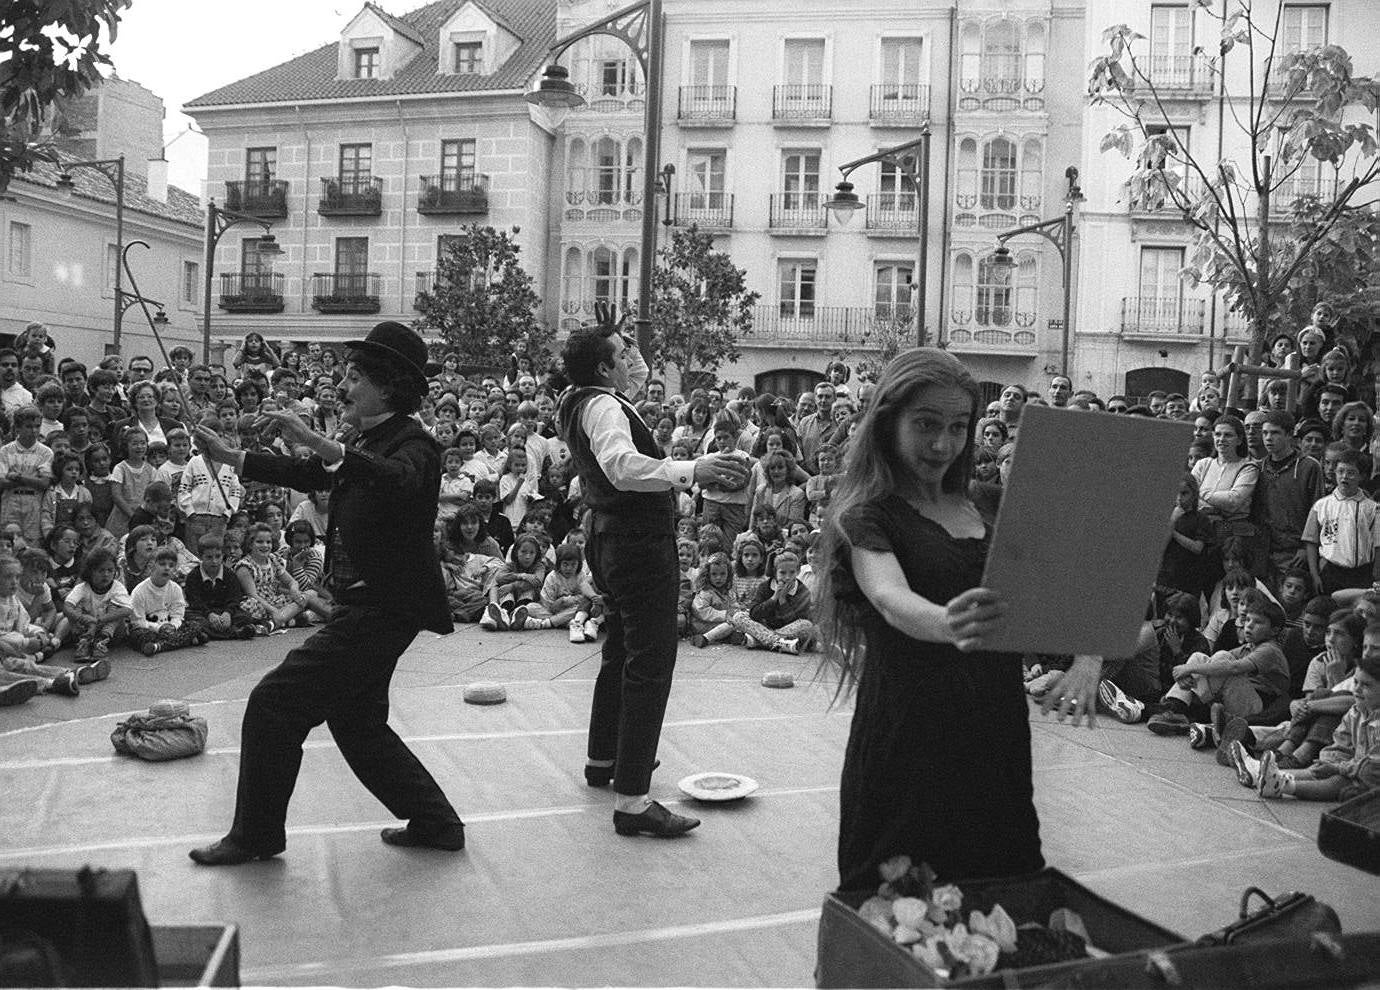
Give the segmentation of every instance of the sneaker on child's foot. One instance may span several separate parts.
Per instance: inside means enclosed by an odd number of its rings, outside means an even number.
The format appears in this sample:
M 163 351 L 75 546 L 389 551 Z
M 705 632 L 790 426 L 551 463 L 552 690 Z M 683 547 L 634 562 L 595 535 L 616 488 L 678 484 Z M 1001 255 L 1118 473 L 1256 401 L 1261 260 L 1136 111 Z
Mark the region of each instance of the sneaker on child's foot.
M 743 646 L 747 649 L 756 649 L 760 646 L 757 641 L 753 636 L 744 634 Z
M 1126 695 L 1120 688 L 1107 678 L 1102 678 L 1098 684 L 1097 699 L 1105 713 L 1126 724 L 1135 724 L 1142 719 L 1144 711 L 1143 703 Z
M 600 630 L 600 624 L 592 619 L 586 621 L 583 627 L 583 631 L 586 641 L 591 642 L 597 641 Z
M 47 693 L 58 694 L 73 697 L 79 696 L 80 690 L 75 671 L 68 670 L 55 677 L 47 689 Z
M 1153 733 L 1159 735 L 1184 735 L 1189 732 L 1191 723 L 1186 715 L 1171 711 L 1165 711 L 1150 718 L 1146 727 Z
M 1250 756 L 1243 743 L 1239 740 L 1235 740 L 1228 745 L 1228 754 L 1231 765 L 1235 772 L 1237 780 L 1243 787 L 1255 788 L 1260 763 Z
M 39 685 L 38 680 L 28 679 L 11 683 L 0 687 L 0 707 L 17 705 L 26 701 L 37 693 Z
M 106 679 L 109 675 L 110 669 L 110 663 L 108 659 L 102 659 L 78 667 L 75 671 L 78 683 L 85 684 Z
M 90 661 L 92 658 L 92 640 L 88 638 L 84 637 L 77 641 L 75 648 L 75 659 L 78 661 Z
M 96 660 L 104 659 L 108 656 L 109 648 L 109 637 L 103 637 L 95 640 L 92 645 L 91 659 Z
M 509 628 L 507 616 L 498 604 L 490 603 L 486 608 L 480 622 L 482 628 L 493 631 L 501 631 Z
M 697 634 L 691 637 L 692 646 L 693 645 L 698 648 L 706 648 L 709 644 L 707 637 L 702 634 Z
M 525 619 L 522 628 L 529 630 L 550 629 L 551 625 L 549 618 L 538 618 L 528 615 Z
M 569 622 L 569 641 L 572 643 L 584 643 L 586 640 L 582 622 L 574 621 Z
M 156 640 L 143 643 L 139 650 L 147 657 L 151 657 L 157 654 L 160 650 L 160 644 Z
M 1228 720 L 1218 739 L 1216 758 L 1218 763 L 1223 766 L 1230 767 L 1234 765 L 1230 750 L 1234 743 L 1240 743 L 1244 750 L 1249 756 L 1254 739 L 1254 734 L 1246 720 L 1239 716 L 1234 716 Z
M 535 627 L 529 626 L 528 621 L 530 616 L 526 605 L 520 605 L 513 609 L 508 617 L 509 623 L 509 628 L 516 630 L 521 630 Z
M 1257 792 L 1260 797 L 1266 799 L 1273 799 L 1281 797 L 1285 794 L 1286 783 L 1292 780 L 1292 775 L 1278 769 L 1275 751 L 1267 751 L 1261 756 L 1257 785 Z
M 800 651 L 798 638 L 790 638 L 788 639 L 780 639 L 775 646 L 775 651 L 792 655 L 798 655 Z
M 1192 723 L 1189 728 L 1188 739 L 1190 748 L 1197 750 L 1207 750 L 1216 746 L 1216 737 L 1212 725 L 1204 723 Z

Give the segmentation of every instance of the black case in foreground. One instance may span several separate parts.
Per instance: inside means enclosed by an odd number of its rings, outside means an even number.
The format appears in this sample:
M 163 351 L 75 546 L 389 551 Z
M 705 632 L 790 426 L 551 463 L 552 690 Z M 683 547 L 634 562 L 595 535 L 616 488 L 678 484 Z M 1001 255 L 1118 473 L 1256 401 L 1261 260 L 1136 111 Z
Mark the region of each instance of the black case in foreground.
M 1041 987 L 1089 963 L 1089 959 L 1010 970 L 1000 970 L 986 976 L 944 981 L 910 952 L 864 920 L 856 910 L 873 892 L 831 894 L 825 901 L 819 927 L 816 979 L 819 988 L 868 987 Z M 1094 946 L 1116 955 L 1183 944 L 1187 940 L 1096 894 L 1056 869 L 1046 868 L 1034 874 L 1010 878 L 961 881 L 956 884 L 964 893 L 963 915 L 975 909 L 988 912 L 999 902 L 1018 925 L 1027 922 L 1045 923 L 1056 908 L 1069 908 L 1082 917 Z
M 1376 789 L 1345 802 L 1322 814 L 1320 821 L 1317 842 L 1320 851 L 1327 857 L 1373 874 L 1380 875 L 1380 789 Z
M 84 867 L 80 870 L 44 869 L 0 870 L 0 945 L 34 941 L 34 936 L 52 945 L 65 986 L 126 986 L 158 987 L 159 981 L 151 931 L 143 912 L 134 870 L 103 870 Z

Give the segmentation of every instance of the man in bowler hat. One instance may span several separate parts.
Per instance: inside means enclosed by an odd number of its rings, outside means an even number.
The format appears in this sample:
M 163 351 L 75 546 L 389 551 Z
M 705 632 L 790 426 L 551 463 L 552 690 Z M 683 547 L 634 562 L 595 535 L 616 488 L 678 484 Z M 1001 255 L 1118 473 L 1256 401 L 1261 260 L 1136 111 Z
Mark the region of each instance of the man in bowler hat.
M 336 607 L 328 622 L 270 671 L 251 692 L 244 717 L 235 816 L 228 835 L 189 854 L 202 866 L 235 865 L 278 855 L 285 849 L 285 817 L 302 758 L 302 744 L 311 729 L 325 721 L 353 773 L 406 827 L 384 828 L 381 839 L 387 844 L 457 850 L 464 847 L 464 825 L 432 776 L 387 723 L 390 681 L 398 659 L 422 628 L 446 634 L 453 629 L 432 539 L 441 470 L 438 446 L 411 417 L 426 390 L 426 346 L 411 329 L 389 320 L 376 325 L 365 340 L 346 343 L 347 367 L 339 391 L 342 419 L 354 432 L 347 444 L 314 433 L 298 416 L 287 412 L 261 413 L 262 423 L 276 425 L 291 444 L 309 446 L 314 454 L 307 460 L 229 449 L 214 432 L 197 428 L 197 443 L 210 458 L 231 464 L 241 477 L 304 491 L 330 490 L 326 569 Z

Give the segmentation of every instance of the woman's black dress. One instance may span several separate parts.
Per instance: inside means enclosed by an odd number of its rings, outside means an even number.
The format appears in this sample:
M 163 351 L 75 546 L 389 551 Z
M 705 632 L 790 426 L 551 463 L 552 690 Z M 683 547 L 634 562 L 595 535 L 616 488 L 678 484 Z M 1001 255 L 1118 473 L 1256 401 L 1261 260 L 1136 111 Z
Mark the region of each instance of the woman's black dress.
M 1013 654 L 962 653 L 951 645 L 914 640 L 888 625 L 857 588 L 848 559 L 835 564 L 836 593 L 851 607 L 866 636 L 866 654 L 842 774 L 839 848 L 840 891 L 871 889 L 879 883 L 877 864 L 897 854 L 908 854 L 915 863 L 928 862 L 943 881 L 1024 874 L 1044 867 L 1034 806 L 1028 708 L 1019 658 Z M 887 495 L 850 511 L 841 523 L 853 546 L 894 553 L 913 592 L 941 605 L 981 582 L 988 539 L 957 539 L 895 495 Z

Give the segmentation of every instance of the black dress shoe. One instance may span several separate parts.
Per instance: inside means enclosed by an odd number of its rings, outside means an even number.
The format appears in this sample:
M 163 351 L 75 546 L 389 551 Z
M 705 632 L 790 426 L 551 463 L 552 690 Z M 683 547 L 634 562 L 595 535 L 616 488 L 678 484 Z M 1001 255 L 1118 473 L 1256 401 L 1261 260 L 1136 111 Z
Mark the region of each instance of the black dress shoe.
M 657 837 L 674 837 L 690 831 L 700 824 L 700 820 L 673 813 L 654 800 L 646 810 L 638 814 L 614 811 L 613 817 L 615 830 L 619 835 L 631 836 L 645 834 Z
M 420 833 L 409 826 L 384 828 L 380 834 L 383 842 L 390 845 L 405 847 L 431 848 L 449 851 L 458 851 L 464 848 L 465 842 L 463 825 L 458 825 L 441 833 Z
M 611 783 L 615 775 L 616 766 L 594 766 L 586 765 L 583 770 L 587 784 L 592 787 L 603 787 Z M 654 772 L 661 765 L 659 760 L 655 760 L 652 767 Z
M 226 837 L 210 845 L 194 849 L 189 852 L 189 857 L 199 865 L 210 866 L 228 866 L 239 865 L 258 860 L 266 860 L 277 856 L 282 851 L 272 852 L 261 852 L 244 848 Z

